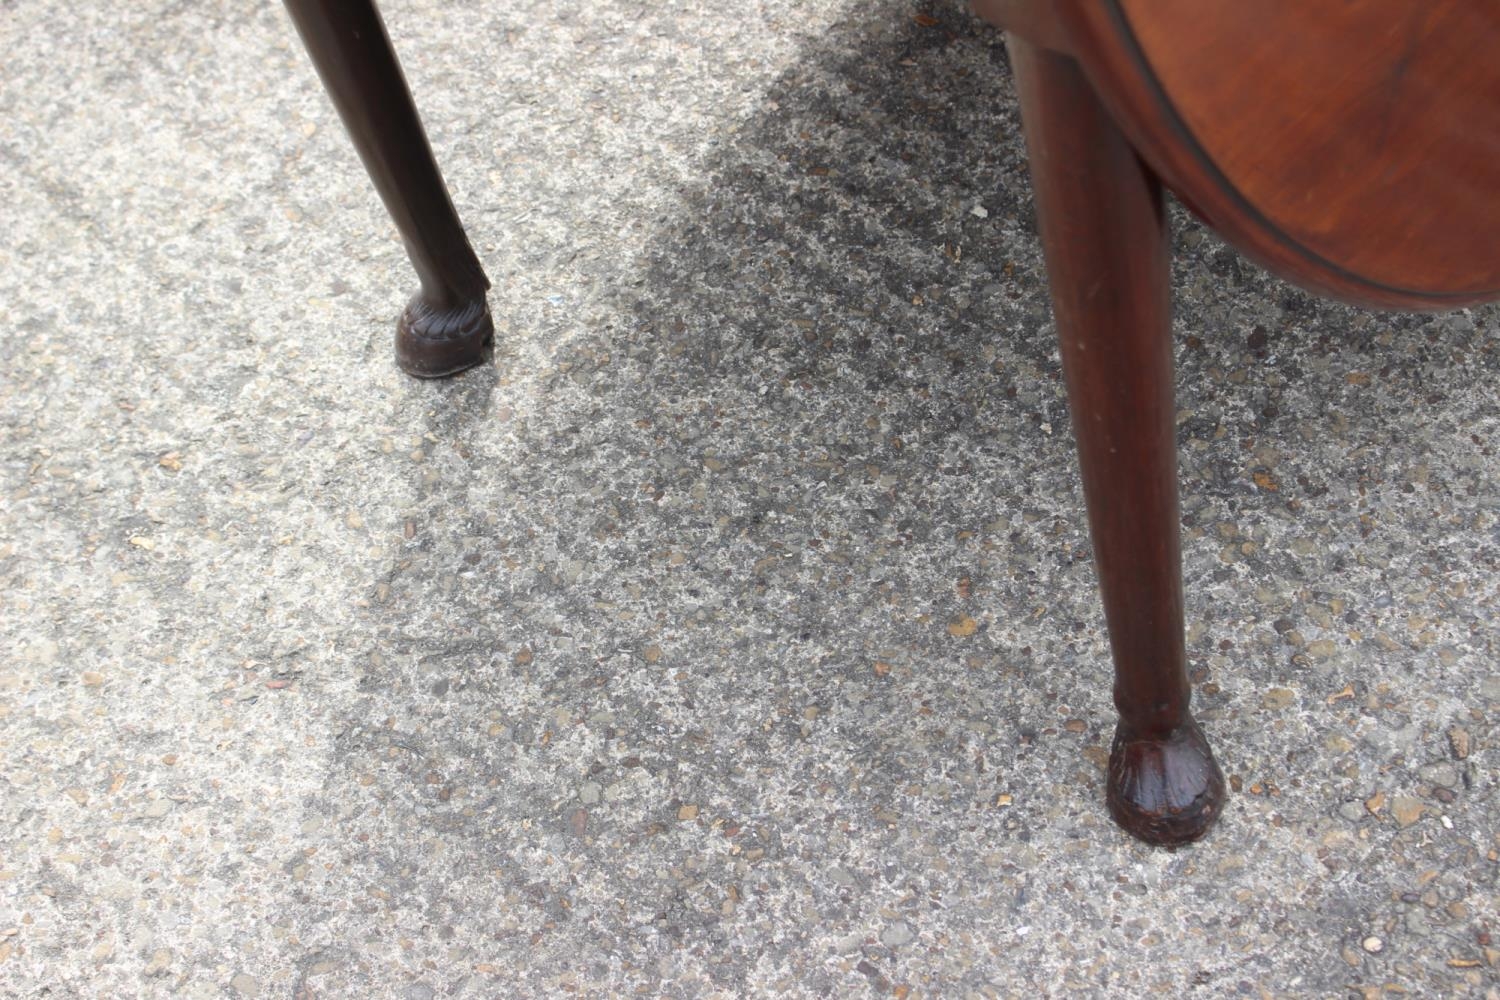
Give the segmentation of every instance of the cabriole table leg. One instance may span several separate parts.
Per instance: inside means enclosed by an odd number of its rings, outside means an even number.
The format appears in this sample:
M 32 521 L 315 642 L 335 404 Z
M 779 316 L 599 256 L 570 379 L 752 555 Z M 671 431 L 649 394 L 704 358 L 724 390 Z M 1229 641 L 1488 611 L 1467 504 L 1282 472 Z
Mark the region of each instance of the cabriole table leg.
M 1120 716 L 1109 762 L 1107 800 L 1112 817 L 1127 831 L 1153 844 L 1180 845 L 1204 834 L 1219 815 L 1225 796 L 1223 777 L 1190 709 L 1183 632 L 1167 235 L 1160 184 L 1118 131 L 1074 60 L 1011 36 L 1008 42 L 1020 96 L 1032 176 L 1088 510 L 1091 535 L 1115 665 L 1115 700 Z
M 403 75 L 373 0 L 285 0 L 285 5 L 376 188 L 401 235 L 422 287 L 397 319 L 396 356 L 402 369 L 421 378 L 451 375 L 480 363 L 494 333 L 486 297 L 489 283 L 463 229 L 440 174 Z

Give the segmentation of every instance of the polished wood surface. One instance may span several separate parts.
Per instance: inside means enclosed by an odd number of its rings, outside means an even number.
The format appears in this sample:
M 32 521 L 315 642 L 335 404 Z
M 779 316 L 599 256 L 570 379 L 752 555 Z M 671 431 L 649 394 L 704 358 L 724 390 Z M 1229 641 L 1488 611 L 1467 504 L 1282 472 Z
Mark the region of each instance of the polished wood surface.
M 971 7 L 975 14 L 1015 36 L 1043 48 L 1053 51 L 1070 51 L 1071 45 L 1066 30 L 1053 3 L 1034 0 L 971 0 Z
M 1120 716 L 1108 768 L 1107 805 L 1120 826 L 1153 844 L 1181 844 L 1202 835 L 1223 811 L 1224 780 L 1190 708 L 1184 650 L 1164 183 L 1236 246 L 1294 282 L 1347 300 L 1390 307 L 1441 309 L 1500 295 L 1500 0 L 1261 0 L 975 0 L 976 10 L 1009 32 L 1097 567 L 1116 671 L 1115 700 Z M 285 0 L 315 64 L 406 244 L 423 286 L 398 322 L 397 359 L 413 375 L 447 375 L 477 362 L 492 330 L 484 293 L 488 286 L 447 194 L 373 0 Z
M 398 317 L 395 340 L 397 362 L 411 375 L 440 378 L 466 369 L 480 362 L 494 333 L 486 296 L 490 284 L 466 236 L 434 158 L 405 79 L 373 0 L 285 0 L 285 5 L 379 195 L 401 235 L 421 287 Z
M 1288 279 L 1347 301 L 1385 307 L 1430 310 L 1487 301 L 1500 295 L 1500 243 L 1493 236 L 1500 219 L 1500 5 L 1462 0 L 1356 0 L 1335 4 L 1272 0 L 1254 4 L 1217 0 L 1035 0 L 1050 7 L 1064 26 L 1063 47 L 1078 58 L 1122 129 L 1176 194 L 1241 250 Z
M 1369 0 L 1315 4 L 1298 0 L 1118 0 L 1126 26 L 1153 79 L 1200 151 L 1228 184 L 1274 228 L 1316 258 L 1376 285 L 1421 296 L 1487 298 L 1500 292 L 1500 5 L 1482 0 Z
M 1183 843 L 1202 835 L 1217 817 L 1224 795 L 1223 779 L 1189 710 L 1190 687 L 1186 678 L 1180 560 L 1168 236 L 1160 184 L 1112 122 L 1074 60 L 1014 37 L 1008 43 L 1018 88 L 1056 323 L 1116 677 L 1114 696 L 1120 716 L 1110 760 L 1107 796 L 1112 815 L 1127 830 L 1157 844 Z
M 1203 833 L 1221 808 L 1224 786 L 1205 739 L 1188 712 L 1185 682 L 1180 682 L 1181 624 L 1177 558 L 1175 484 L 1167 510 L 1171 427 L 1158 416 L 1171 399 L 1161 215 L 1141 209 L 1158 178 L 1239 248 L 1290 280 L 1348 301 L 1398 308 L 1442 308 L 1500 298 L 1500 22 L 1500 4 L 1371 0 L 1309 5 L 1287 0 L 976 0 L 974 9 L 1009 32 L 1046 255 L 1116 672 L 1120 722 L 1110 762 L 1107 802 L 1120 825 L 1152 843 L 1178 843 Z

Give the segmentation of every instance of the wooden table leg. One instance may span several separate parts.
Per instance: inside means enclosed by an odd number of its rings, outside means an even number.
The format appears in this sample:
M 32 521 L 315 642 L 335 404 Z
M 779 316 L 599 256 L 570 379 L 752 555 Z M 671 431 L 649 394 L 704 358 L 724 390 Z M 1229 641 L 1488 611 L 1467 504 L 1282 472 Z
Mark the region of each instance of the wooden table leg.
M 489 283 L 461 225 L 431 151 L 408 87 L 373 0 L 285 0 L 285 4 L 382 200 L 402 236 L 422 289 L 408 304 L 397 322 L 396 349 L 398 363 L 409 373 L 423 378 L 450 375 L 479 363 L 494 334 L 486 297 Z
M 1222 809 L 1224 781 L 1207 743 L 1190 713 L 1183 633 L 1167 232 L 1160 184 L 1116 128 L 1074 60 L 1011 36 L 1008 41 L 1021 101 L 1032 176 L 1090 523 L 1116 673 L 1114 697 L 1120 716 L 1110 757 L 1107 800 L 1112 817 L 1127 831 L 1155 845 L 1188 843 L 1205 833 Z

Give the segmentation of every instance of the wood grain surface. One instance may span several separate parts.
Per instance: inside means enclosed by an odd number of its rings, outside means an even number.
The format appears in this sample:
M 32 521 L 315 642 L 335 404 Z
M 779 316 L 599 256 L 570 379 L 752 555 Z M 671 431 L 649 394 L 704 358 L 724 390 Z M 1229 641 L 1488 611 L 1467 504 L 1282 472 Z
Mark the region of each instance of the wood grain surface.
M 1439 308 L 1500 298 L 1500 4 L 1489 0 L 1358 0 L 1311 4 L 1287 0 L 1058 0 L 1057 11 L 1067 27 L 1070 47 L 1129 136 L 1172 188 L 1237 246 L 1290 279 L 1348 300 L 1403 308 Z

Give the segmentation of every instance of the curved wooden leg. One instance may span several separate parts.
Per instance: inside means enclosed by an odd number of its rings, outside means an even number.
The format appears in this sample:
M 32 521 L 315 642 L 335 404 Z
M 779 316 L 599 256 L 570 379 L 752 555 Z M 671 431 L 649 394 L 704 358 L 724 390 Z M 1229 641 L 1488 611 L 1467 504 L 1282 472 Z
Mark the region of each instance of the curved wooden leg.
M 1167 234 L 1160 185 L 1114 125 L 1074 61 L 1011 36 L 1009 45 L 1021 100 L 1031 169 L 1098 570 L 1116 671 L 1115 702 L 1120 714 L 1110 759 L 1107 800 L 1112 816 L 1125 830 L 1155 845 L 1188 843 L 1205 833 L 1221 810 L 1225 794 L 1223 778 L 1201 731 L 1190 714 L 1183 631 Z
M 485 293 L 490 285 L 467 239 L 436 164 L 403 75 L 373 0 L 285 0 L 285 5 L 385 205 L 402 236 L 422 287 L 397 320 L 396 357 L 403 370 L 420 377 L 441 377 L 479 364 L 494 333 Z

